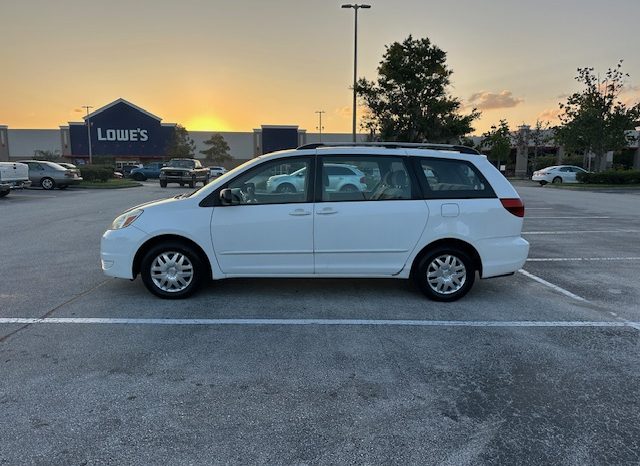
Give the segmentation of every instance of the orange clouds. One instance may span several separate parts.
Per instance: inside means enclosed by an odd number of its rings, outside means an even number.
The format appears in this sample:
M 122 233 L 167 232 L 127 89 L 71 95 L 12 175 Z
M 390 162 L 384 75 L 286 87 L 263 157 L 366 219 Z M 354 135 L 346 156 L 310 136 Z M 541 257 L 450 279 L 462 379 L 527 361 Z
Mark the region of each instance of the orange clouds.
M 468 100 L 469 106 L 473 106 L 481 110 L 488 110 L 514 107 L 524 102 L 525 99 L 514 97 L 512 91 L 504 90 L 499 93 L 495 93 L 484 91 L 472 94 Z

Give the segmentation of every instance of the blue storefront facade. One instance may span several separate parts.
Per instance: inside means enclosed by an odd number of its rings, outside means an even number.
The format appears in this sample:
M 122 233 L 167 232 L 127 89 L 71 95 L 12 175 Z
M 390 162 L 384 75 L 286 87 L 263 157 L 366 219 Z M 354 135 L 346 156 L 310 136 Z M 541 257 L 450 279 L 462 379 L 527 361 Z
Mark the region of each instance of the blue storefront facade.
M 128 159 L 145 160 L 159 159 L 165 157 L 167 146 L 175 133 L 176 123 L 162 123 L 162 119 L 123 99 L 119 99 L 85 116 L 84 122 L 69 122 L 68 135 L 69 143 L 67 156 L 80 159 L 88 158 L 90 151 L 92 156 L 96 158 L 105 157 L 112 157 Z M 88 143 L 90 133 L 91 144 Z

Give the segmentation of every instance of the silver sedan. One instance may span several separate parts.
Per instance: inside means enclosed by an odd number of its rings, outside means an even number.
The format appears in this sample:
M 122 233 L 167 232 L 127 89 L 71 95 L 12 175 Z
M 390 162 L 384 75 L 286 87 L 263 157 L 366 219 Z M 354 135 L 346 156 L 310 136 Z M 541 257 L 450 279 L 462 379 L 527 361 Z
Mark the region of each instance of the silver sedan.
M 19 162 L 29 165 L 29 177 L 33 186 L 40 186 L 46 190 L 51 190 L 55 188 L 64 189 L 71 185 L 77 184 L 81 182 L 82 178 L 77 170 L 73 171 L 53 162 L 33 160 L 24 160 Z

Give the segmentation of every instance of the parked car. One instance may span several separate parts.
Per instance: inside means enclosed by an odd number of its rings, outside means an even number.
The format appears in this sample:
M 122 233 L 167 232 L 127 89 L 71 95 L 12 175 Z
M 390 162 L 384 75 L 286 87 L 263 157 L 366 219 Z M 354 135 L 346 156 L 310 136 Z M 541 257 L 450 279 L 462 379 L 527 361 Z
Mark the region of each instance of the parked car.
M 580 167 L 567 165 L 560 165 L 558 166 L 553 166 L 547 167 L 533 173 L 532 180 L 538 182 L 543 186 L 548 183 L 576 183 L 578 182 L 576 178 L 578 173 L 582 172 L 587 173 L 587 171 Z
M 166 164 L 163 162 L 154 162 L 146 164 L 142 167 L 133 168 L 128 176 L 137 181 L 144 181 L 150 178 L 159 178 L 160 171 Z
M 209 167 L 209 174 L 210 178 L 215 178 L 222 175 L 226 173 L 227 171 L 224 167 L 218 166 L 211 166 L 213 167 Z
M 482 279 L 514 274 L 526 261 L 529 245 L 521 236 L 525 206 L 516 191 L 501 173 L 473 149 L 440 145 L 439 150 L 401 143 L 385 146 L 378 145 L 319 146 L 279 152 L 258 157 L 223 175 L 197 191 L 133 207 L 116 218 L 101 239 L 101 267 L 107 276 L 132 279 L 139 275 L 149 291 L 162 298 L 182 298 L 190 295 L 206 280 L 239 277 L 343 277 L 411 278 L 430 299 L 453 302 L 471 289 L 477 274 Z M 365 166 L 377 166 L 381 178 L 363 191 L 333 191 L 322 170 L 334 166 Z M 265 190 L 264 181 L 277 172 L 290 175 L 303 168 L 304 178 L 294 193 Z M 428 169 L 434 176 L 427 180 Z
M 348 192 L 365 191 L 367 188 L 365 174 L 354 166 L 342 164 L 325 164 L 323 168 L 327 183 L 325 189 L 329 192 Z M 303 190 L 306 177 L 306 167 L 304 167 L 290 174 L 280 174 L 269 177 L 266 182 L 267 191 L 272 192 L 297 192 Z
M 168 183 L 177 183 L 181 186 L 187 185 L 193 188 L 197 182 L 202 182 L 205 186 L 209 181 L 209 169 L 202 166 L 201 161 L 194 159 L 171 159 L 160 171 L 159 178 L 161 187 L 165 188 Z
M 4 162 L 0 162 L 0 198 L 8 195 L 12 189 L 29 187 L 31 184 L 29 177 L 28 166 L 22 163 Z
M 59 165 L 65 168 L 73 173 L 75 173 L 79 176 L 81 176 L 81 173 L 77 166 L 73 164 L 62 162 L 55 162 Z
M 137 161 L 133 160 L 128 160 L 126 161 L 120 160 L 115 162 L 115 167 L 114 171 L 120 173 L 125 177 L 129 175 L 133 169 L 137 168 L 141 168 L 143 165 Z
M 55 188 L 64 189 L 71 185 L 75 185 L 79 183 L 83 180 L 78 171 L 73 171 L 53 162 L 34 160 L 25 160 L 19 162 L 28 165 L 29 169 L 29 177 L 32 184 L 40 186 L 46 190 L 51 190 Z

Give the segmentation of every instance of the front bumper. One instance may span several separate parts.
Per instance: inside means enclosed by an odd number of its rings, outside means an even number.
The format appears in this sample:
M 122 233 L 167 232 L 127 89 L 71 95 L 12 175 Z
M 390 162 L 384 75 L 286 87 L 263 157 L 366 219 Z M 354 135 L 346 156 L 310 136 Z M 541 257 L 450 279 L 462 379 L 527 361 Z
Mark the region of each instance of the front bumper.
M 68 186 L 72 185 L 76 185 L 83 181 L 83 177 L 76 177 L 72 178 L 70 177 L 66 177 L 64 178 L 56 179 L 55 181 L 57 185 L 66 185 Z
M 133 225 L 127 227 L 119 230 L 107 230 L 103 235 L 101 239 L 101 264 L 104 274 L 111 277 L 133 279 L 133 261 L 138 250 L 147 238 L 147 234 Z

